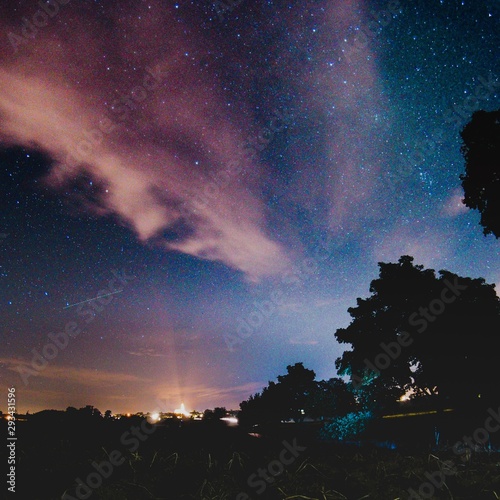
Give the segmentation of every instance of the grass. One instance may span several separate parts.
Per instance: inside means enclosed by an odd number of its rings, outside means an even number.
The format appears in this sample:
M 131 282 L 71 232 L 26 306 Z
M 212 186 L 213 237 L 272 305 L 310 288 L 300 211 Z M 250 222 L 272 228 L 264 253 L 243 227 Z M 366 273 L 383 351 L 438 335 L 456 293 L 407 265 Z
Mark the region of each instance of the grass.
M 441 470 L 446 483 L 424 498 L 462 500 L 494 500 L 500 498 L 500 458 L 499 454 L 475 453 L 465 463 L 451 451 L 413 452 L 364 447 L 360 448 L 296 439 L 307 448 L 278 475 L 258 494 L 258 489 L 248 484 L 249 477 L 279 458 L 284 439 L 291 443 L 297 428 L 289 425 L 282 435 L 261 439 L 251 437 L 237 429 L 220 426 L 207 427 L 202 424 L 181 429 L 159 428 L 134 450 L 130 450 L 120 444 L 120 436 L 126 426 L 120 425 L 102 434 L 58 436 L 57 430 L 44 436 L 38 432 L 28 440 L 20 434 L 17 479 L 20 490 L 19 498 L 34 500 L 60 499 L 65 491 L 75 498 L 76 477 L 85 480 L 93 470 L 92 462 L 109 461 L 113 450 L 119 450 L 126 460 L 86 498 L 105 500 L 145 500 L 149 499 L 182 500 L 195 499 L 206 500 L 291 499 L 320 500 L 392 500 L 409 498 L 409 487 L 417 491 L 422 484 L 429 481 L 427 475 Z M 446 468 L 447 461 L 451 461 L 456 471 L 453 475 Z

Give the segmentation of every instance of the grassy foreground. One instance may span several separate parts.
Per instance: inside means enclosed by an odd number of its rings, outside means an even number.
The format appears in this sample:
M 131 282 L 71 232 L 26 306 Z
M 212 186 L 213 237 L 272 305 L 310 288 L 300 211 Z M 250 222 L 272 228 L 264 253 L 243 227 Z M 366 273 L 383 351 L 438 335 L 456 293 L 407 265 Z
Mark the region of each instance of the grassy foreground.
M 239 429 L 216 424 L 188 423 L 180 427 L 158 426 L 149 435 L 143 432 L 139 438 L 129 431 L 140 423 L 134 422 L 111 422 L 95 428 L 56 428 L 42 432 L 36 425 L 26 424 L 19 438 L 18 499 L 60 499 L 66 491 L 66 499 L 85 498 L 109 500 L 162 499 L 244 500 L 253 499 L 378 499 L 382 500 L 411 498 L 408 489 L 412 488 L 417 492 L 424 482 L 430 485 L 423 488 L 421 498 L 493 500 L 500 498 L 500 458 L 498 454 L 476 453 L 465 462 L 451 451 L 424 451 L 412 452 L 371 447 L 342 446 L 313 440 L 296 425 L 285 426 L 271 437 L 253 437 Z M 75 488 L 80 480 L 93 488 L 81 487 L 78 495 Z M 119 457 L 121 465 L 105 466 Z M 429 484 L 429 476 L 433 477 L 440 488 Z

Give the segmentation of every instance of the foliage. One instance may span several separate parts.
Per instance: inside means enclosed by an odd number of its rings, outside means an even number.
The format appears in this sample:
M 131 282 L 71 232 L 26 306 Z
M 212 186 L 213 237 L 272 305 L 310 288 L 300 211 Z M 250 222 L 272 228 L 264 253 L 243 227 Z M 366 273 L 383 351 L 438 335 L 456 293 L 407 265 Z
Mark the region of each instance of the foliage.
M 323 438 L 341 441 L 354 438 L 360 435 L 365 428 L 368 421 L 372 419 L 373 417 L 372 413 L 368 411 L 362 411 L 358 412 L 352 412 L 345 415 L 334 418 L 331 422 L 326 423 L 321 430 L 321 435 Z
M 217 407 L 212 410 L 210 409 L 206 409 L 203 414 L 203 420 L 208 421 L 217 421 L 226 416 L 227 415 L 227 411 L 225 407 Z
M 335 361 L 340 375 L 349 375 L 356 389 L 358 401 L 367 408 L 382 412 L 410 389 L 417 396 L 433 396 L 444 404 L 466 404 L 477 399 L 479 393 L 485 402 L 496 398 L 495 386 L 499 381 L 494 346 L 500 332 L 500 302 L 493 285 L 486 284 L 484 279 L 464 278 L 448 271 L 440 271 L 437 276 L 434 270 L 413 264 L 413 257 L 402 256 L 397 263 L 379 263 L 380 277 L 372 281 L 370 288 L 371 296 L 365 299 L 357 298 L 357 306 L 348 310 L 353 319 L 347 328 L 338 329 L 335 335 L 339 342 L 352 344 L 352 348 Z
M 466 126 L 461 133 L 463 141 L 462 150 L 465 160 L 465 173 L 460 176 L 465 195 L 464 204 L 469 208 L 479 210 L 481 216 L 480 223 L 483 227 L 484 234 L 493 233 L 496 237 L 500 237 L 500 110 L 492 112 L 479 111 L 473 114 L 472 119 Z
M 301 362 L 291 366 L 287 366 L 287 375 L 277 376 L 278 382 L 270 381 L 267 387 L 240 404 L 241 411 L 239 417 L 240 422 L 244 424 L 267 423 L 276 423 L 292 419 L 296 422 L 301 422 L 306 417 L 318 418 L 322 419 L 342 415 L 354 410 L 357 406 L 354 395 L 347 384 L 341 378 L 333 378 L 326 381 L 315 381 L 315 372 L 305 368 Z
M 300 422 L 304 417 L 304 412 L 315 386 L 315 371 L 304 368 L 302 363 L 287 366 L 287 375 L 278 376 L 278 383 L 270 381 L 267 387 L 240 404 L 241 411 L 239 417 L 241 423 L 267 423 L 293 419 Z
M 353 411 L 356 406 L 355 398 L 353 393 L 345 382 L 339 378 L 332 378 L 326 381 L 323 380 L 316 382 L 305 407 L 306 414 L 314 418 L 327 418 L 337 416 L 341 416 Z

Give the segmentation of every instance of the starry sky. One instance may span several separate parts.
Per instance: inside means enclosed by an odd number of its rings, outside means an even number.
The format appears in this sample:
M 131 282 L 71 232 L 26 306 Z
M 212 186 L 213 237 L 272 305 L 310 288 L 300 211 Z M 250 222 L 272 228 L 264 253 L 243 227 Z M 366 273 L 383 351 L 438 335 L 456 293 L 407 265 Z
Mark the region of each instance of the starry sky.
M 478 214 L 463 207 L 459 176 L 464 169 L 459 132 L 476 109 L 500 109 L 498 43 L 500 4 L 492 0 L 377 1 L 373 0 L 237 0 L 230 5 L 208 0 L 188 1 L 77 0 L 42 3 L 31 1 L 3 2 L 0 8 L 0 184 L 2 209 L 0 213 L 0 377 L 3 387 L 16 386 L 18 411 L 90 405 L 116 412 L 172 410 L 184 402 L 187 409 L 234 408 L 297 361 L 316 372 L 318 380 L 336 376 L 334 361 L 343 351 L 333 333 L 351 321 L 346 309 L 369 294 L 369 282 L 378 275 L 378 262 L 396 261 L 402 254 L 414 255 L 416 263 L 500 284 L 499 240 L 482 234 Z

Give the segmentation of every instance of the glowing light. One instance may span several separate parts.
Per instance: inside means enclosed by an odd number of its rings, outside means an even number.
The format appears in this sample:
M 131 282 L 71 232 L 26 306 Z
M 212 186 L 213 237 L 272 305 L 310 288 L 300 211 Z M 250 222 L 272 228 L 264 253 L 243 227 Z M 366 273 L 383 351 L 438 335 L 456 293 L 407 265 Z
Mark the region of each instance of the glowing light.
M 425 415 L 436 414 L 439 412 L 436 410 L 429 410 L 431 411 L 414 412 L 408 413 L 385 415 L 381 417 L 385 419 L 390 418 L 412 417 L 415 416 Z M 443 412 L 450 412 L 455 411 L 452 409 L 444 409 Z
M 149 418 L 148 416 L 148 421 L 151 423 L 158 422 L 160 419 L 160 414 L 157 412 L 150 414 Z
M 402 395 L 399 399 L 400 402 L 409 401 L 415 393 L 415 392 L 411 387 L 406 393 Z
M 238 419 L 235 417 L 223 417 L 219 419 L 225 421 L 229 424 L 231 425 L 235 425 L 238 424 Z
M 186 417 L 188 417 L 190 416 L 189 412 L 185 409 L 184 403 L 181 403 L 181 405 L 179 409 L 175 409 L 174 412 L 174 413 L 178 415 L 182 415 Z

